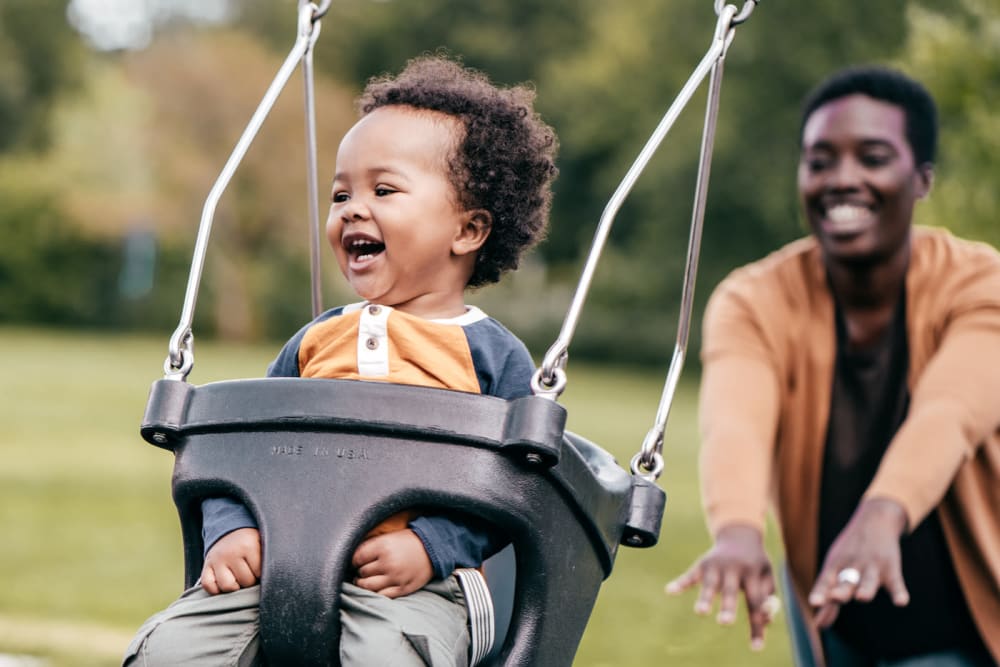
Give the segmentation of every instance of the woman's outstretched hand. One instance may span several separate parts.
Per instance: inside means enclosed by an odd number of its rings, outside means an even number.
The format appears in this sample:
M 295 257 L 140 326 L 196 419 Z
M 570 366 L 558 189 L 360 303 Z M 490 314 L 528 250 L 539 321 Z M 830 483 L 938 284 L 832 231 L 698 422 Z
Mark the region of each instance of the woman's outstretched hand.
M 808 599 L 809 605 L 816 610 L 815 621 L 819 627 L 827 627 L 834 622 L 842 605 L 852 600 L 867 602 L 873 599 L 880 588 L 885 587 L 896 606 L 905 606 L 909 601 L 909 595 L 903 578 L 899 541 L 907 526 L 907 517 L 902 506 L 895 501 L 885 498 L 871 498 L 862 501 L 829 550 Z
M 735 621 L 740 592 L 744 594 L 750 622 L 751 648 L 758 650 L 763 648 L 765 630 L 776 610 L 775 585 L 771 563 L 764 549 L 760 531 L 748 525 L 734 524 L 723 528 L 717 533 L 713 547 L 699 559 L 683 574 L 666 585 L 667 594 L 678 594 L 700 583 L 700 592 L 694 607 L 695 614 L 709 615 L 717 596 L 721 600 L 717 618 L 718 623 L 728 625 Z

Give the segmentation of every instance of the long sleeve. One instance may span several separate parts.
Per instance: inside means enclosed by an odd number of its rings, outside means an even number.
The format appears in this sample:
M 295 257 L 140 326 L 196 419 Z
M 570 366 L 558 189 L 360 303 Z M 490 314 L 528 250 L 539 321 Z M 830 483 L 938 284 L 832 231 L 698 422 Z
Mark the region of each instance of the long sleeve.
M 913 306 L 911 343 L 916 370 L 909 414 L 892 442 L 866 495 L 889 497 L 901 503 L 908 514 L 909 526 L 915 526 L 941 501 L 960 467 L 1000 426 L 1000 373 L 996 372 L 1000 364 L 1000 259 L 991 251 L 966 257 L 930 295 L 941 295 L 939 300 L 916 301 Z
M 241 528 L 257 528 L 256 522 L 244 505 L 227 497 L 217 497 L 213 498 L 206 498 L 202 503 L 202 532 L 205 555 L 218 539 L 231 532 Z
M 710 532 L 714 534 L 723 526 L 734 523 L 748 524 L 763 530 L 768 504 L 768 496 L 780 401 L 778 375 L 766 338 L 754 321 L 755 314 L 740 294 L 725 283 L 713 295 L 705 314 L 702 351 L 703 371 L 700 389 L 699 422 L 702 439 L 700 458 L 702 497 Z
M 448 576 L 456 569 L 462 567 L 479 567 L 485 559 L 493 555 L 506 545 L 508 541 L 482 521 L 471 517 L 462 517 L 434 515 L 417 517 L 408 524 L 421 540 L 430 559 L 436 579 L 442 579 Z

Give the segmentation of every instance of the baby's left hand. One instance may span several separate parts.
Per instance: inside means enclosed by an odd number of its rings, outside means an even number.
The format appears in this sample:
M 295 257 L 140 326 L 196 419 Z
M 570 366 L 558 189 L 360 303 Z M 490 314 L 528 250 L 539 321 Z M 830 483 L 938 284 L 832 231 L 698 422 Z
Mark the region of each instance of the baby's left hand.
M 400 597 L 417 591 L 429 582 L 433 576 L 432 565 L 421 540 L 410 528 L 372 537 L 362 542 L 353 554 L 352 563 L 358 574 L 353 583 L 360 587 L 380 594 L 390 598 Z

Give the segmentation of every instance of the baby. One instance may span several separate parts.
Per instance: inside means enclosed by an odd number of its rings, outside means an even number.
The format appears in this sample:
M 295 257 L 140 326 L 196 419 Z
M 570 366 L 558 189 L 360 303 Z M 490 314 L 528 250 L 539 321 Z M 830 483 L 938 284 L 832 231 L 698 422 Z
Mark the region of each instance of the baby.
M 361 119 L 344 137 L 339 148 L 326 233 L 342 273 L 362 301 L 327 311 L 292 337 L 268 369 L 268 376 L 355 379 L 446 388 L 512 399 L 529 394 L 534 365 L 525 345 L 499 323 L 464 301 L 465 290 L 498 281 L 502 273 L 516 268 L 523 253 L 543 237 L 547 224 L 558 139 L 532 108 L 534 93 L 525 87 L 499 88 L 481 74 L 442 57 L 424 57 L 411 61 L 399 76 L 372 79 L 360 98 Z M 463 589 L 482 581 L 475 569 L 507 541 L 482 521 L 462 514 L 409 510 L 393 515 L 374 528 L 357 547 L 352 557 L 353 579 L 342 584 L 340 661 L 344 665 L 467 665 L 484 655 L 490 647 L 470 646 L 470 623 L 483 622 L 467 605 Z M 203 503 L 203 534 L 207 551 L 199 584 L 143 625 L 126 654 L 125 665 L 250 665 L 259 662 L 258 611 L 261 544 L 256 522 L 244 506 L 231 498 L 207 498 Z

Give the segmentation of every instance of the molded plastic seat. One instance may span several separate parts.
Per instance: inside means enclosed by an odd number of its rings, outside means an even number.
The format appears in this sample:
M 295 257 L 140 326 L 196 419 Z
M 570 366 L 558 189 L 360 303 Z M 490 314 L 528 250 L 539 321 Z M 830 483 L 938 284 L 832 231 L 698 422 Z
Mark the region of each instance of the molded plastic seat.
M 185 553 L 185 584 L 194 585 L 202 565 L 201 498 L 226 494 L 242 500 L 258 520 L 264 546 L 261 591 L 261 634 L 265 653 L 272 665 L 335 665 L 339 638 L 339 589 L 355 544 L 379 521 L 402 508 L 445 507 L 483 517 L 510 536 L 517 559 L 512 618 L 505 642 L 488 664 L 570 666 L 602 582 L 610 574 L 619 543 L 646 547 L 656 543 L 665 499 L 660 488 L 621 469 L 606 451 L 564 430 L 565 410 L 559 403 L 533 396 L 511 401 L 453 391 L 357 381 L 277 379 L 224 381 L 200 386 L 164 379 L 153 384 L 142 429 L 145 439 L 176 454 L 172 491 L 181 521 Z

